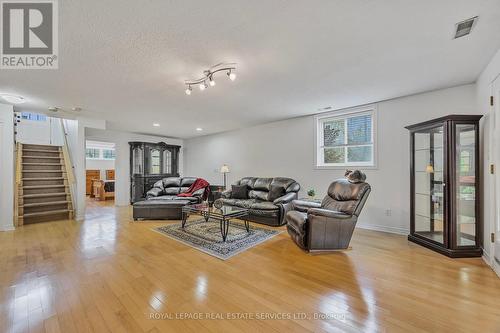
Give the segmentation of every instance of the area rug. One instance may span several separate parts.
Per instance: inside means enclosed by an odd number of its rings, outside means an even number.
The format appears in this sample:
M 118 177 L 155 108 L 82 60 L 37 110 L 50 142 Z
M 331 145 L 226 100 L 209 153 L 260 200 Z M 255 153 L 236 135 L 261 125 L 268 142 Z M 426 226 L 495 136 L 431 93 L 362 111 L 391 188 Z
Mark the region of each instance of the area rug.
M 192 221 L 187 221 L 184 231 L 181 227 L 181 223 L 176 223 L 151 229 L 196 249 L 223 260 L 227 260 L 233 256 L 257 245 L 277 235 L 283 231 L 273 230 L 250 225 L 250 231 L 247 232 L 243 223 L 231 221 L 226 242 L 223 242 L 222 239 L 219 222 L 215 220 L 210 220 L 207 222 L 203 219 Z

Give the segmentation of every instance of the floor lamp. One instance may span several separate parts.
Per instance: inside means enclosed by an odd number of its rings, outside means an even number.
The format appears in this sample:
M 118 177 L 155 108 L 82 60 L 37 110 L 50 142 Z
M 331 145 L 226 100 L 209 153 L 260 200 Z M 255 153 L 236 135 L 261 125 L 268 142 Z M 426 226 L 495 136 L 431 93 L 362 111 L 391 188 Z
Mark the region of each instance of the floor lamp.
M 223 175 L 224 179 L 224 184 L 223 182 L 224 188 L 225 190 L 226 188 L 226 174 L 230 172 L 229 168 L 225 163 L 222 167 L 221 165 L 220 171 Z

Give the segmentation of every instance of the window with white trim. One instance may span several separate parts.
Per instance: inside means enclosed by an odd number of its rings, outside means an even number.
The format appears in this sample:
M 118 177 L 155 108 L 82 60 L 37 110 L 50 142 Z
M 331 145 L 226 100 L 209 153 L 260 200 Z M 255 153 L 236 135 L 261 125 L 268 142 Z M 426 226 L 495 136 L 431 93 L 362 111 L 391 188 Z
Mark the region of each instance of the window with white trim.
M 316 116 L 316 136 L 316 167 L 375 167 L 375 107 L 359 109 L 349 111 Z

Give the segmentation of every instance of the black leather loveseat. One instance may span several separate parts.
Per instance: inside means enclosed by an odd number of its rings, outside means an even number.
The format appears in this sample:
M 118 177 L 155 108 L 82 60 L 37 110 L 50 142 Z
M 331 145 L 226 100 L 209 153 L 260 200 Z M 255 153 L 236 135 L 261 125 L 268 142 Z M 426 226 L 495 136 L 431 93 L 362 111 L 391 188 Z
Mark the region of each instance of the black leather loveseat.
M 297 194 L 300 189 L 300 185 L 293 179 L 280 177 L 272 178 L 267 178 L 245 177 L 233 184 L 237 186 L 245 185 L 246 195 L 235 199 L 231 189 L 222 193 L 222 198 L 218 199 L 225 205 L 240 207 L 249 209 L 249 220 L 255 222 L 273 226 L 279 226 L 284 224 L 284 217 L 291 208 L 291 202 L 297 198 Z
M 146 197 L 147 200 L 189 200 L 192 204 L 201 203 L 203 194 L 204 194 L 204 189 L 199 190 L 193 193 L 193 196 L 189 197 L 178 197 L 177 194 L 183 193 L 187 192 L 190 186 L 196 181 L 197 177 L 168 177 L 158 181 L 154 184 L 152 189 L 147 192 Z
M 176 196 L 177 194 L 186 193 L 191 185 L 198 179 L 194 177 L 169 177 L 158 181 L 154 185 L 152 189 L 147 192 L 146 200 L 135 202 L 133 206 L 133 216 L 134 220 L 145 219 L 153 220 L 158 219 L 182 219 L 182 207 L 187 205 L 201 203 L 205 189 L 201 189 L 193 193 L 193 196 L 183 197 Z

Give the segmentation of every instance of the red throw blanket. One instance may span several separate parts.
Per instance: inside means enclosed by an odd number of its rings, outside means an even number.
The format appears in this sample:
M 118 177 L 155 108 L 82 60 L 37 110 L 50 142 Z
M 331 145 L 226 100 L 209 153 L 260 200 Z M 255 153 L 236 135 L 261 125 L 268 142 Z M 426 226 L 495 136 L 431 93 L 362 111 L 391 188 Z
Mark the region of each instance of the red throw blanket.
M 187 192 L 183 193 L 177 194 L 178 197 L 192 197 L 194 192 L 199 191 L 197 190 L 203 189 L 205 190 L 202 196 L 202 200 L 206 200 L 210 191 L 209 184 L 207 181 L 201 178 L 197 178 L 194 183 L 190 186 Z

